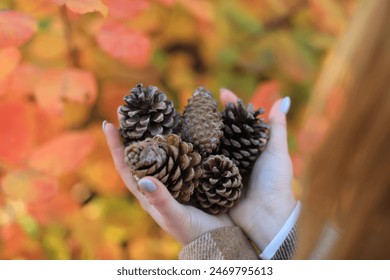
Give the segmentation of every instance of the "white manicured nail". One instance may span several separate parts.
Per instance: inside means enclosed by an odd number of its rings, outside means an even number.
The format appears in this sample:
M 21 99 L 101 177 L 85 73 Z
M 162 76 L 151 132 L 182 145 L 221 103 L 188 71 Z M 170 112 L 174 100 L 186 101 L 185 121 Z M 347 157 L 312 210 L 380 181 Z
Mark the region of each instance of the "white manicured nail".
M 143 191 L 151 193 L 156 191 L 157 189 L 157 187 L 151 180 L 147 179 L 142 179 L 138 181 L 138 184 L 139 186 Z
M 280 111 L 285 114 L 287 114 L 290 108 L 291 102 L 291 100 L 289 96 L 288 96 L 284 98 L 283 99 L 280 105 Z

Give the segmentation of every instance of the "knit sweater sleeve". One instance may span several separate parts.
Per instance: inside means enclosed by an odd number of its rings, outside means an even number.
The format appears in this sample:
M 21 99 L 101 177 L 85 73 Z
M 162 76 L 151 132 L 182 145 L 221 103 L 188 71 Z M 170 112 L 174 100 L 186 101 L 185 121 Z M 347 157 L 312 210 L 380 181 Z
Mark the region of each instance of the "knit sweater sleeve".
M 205 260 L 210 259 L 218 260 L 239 259 L 258 259 L 256 252 L 247 237 L 239 227 L 232 226 L 216 229 L 201 236 L 184 247 L 179 254 L 179 259 L 196 260 Z
M 294 255 L 296 250 L 297 238 L 296 229 L 296 225 L 294 225 L 294 226 L 291 230 L 282 244 L 271 259 L 274 260 L 287 260 L 292 259 Z

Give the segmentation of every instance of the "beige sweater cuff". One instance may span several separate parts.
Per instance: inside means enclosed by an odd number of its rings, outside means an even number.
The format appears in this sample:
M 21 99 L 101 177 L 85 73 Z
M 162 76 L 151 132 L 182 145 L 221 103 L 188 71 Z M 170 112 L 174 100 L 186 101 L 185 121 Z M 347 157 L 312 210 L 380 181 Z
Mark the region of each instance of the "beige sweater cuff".
M 234 226 L 230 226 L 217 229 L 207 233 L 198 238 L 187 245 L 182 249 L 179 255 L 179 259 L 200 260 L 214 259 L 217 260 L 240 259 L 258 259 L 257 255 L 248 238 L 239 227 Z

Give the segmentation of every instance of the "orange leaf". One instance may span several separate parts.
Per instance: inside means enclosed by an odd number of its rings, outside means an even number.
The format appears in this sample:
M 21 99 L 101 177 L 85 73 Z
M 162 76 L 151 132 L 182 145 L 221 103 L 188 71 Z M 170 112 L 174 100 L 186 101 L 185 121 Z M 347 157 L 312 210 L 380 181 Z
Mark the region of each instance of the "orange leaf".
M 19 170 L 7 174 L 2 178 L 1 183 L 2 190 L 4 194 L 13 199 L 19 199 L 29 203 L 32 202 L 36 203 L 40 203 L 45 202 L 52 198 L 57 190 L 58 186 L 57 181 L 53 178 L 34 171 L 28 170 Z
M 210 4 L 208 1 L 202 0 L 180 0 L 180 3 L 197 19 L 206 22 L 211 22 L 213 18 L 211 2 Z
M 9 76 L 15 69 L 19 63 L 20 61 L 21 55 L 18 49 L 13 47 L 9 47 L 11 48 L 0 49 L 0 59 L 1 63 L 0 74 L 0 81 L 3 80 Z
M 3 161 L 9 164 L 18 164 L 24 160 L 34 145 L 36 134 L 35 116 L 33 110 L 28 104 L 17 101 L 6 101 L 1 103 L 0 104 L 0 128 L 0 137 L 1 141 L 0 150 L 0 162 Z
M 17 67 L 13 72 L 9 80 L 8 89 L 14 95 L 24 96 L 28 94 L 32 94 L 34 86 L 35 86 L 37 81 L 41 75 L 42 70 L 38 67 L 32 64 L 23 63 Z
M 83 14 L 91 12 L 98 12 L 102 14 L 103 16 L 107 16 L 108 10 L 107 6 L 100 0 L 51 0 L 54 2 L 59 5 L 66 5 L 67 8 L 73 12 L 80 14 Z
M 279 91 L 280 93 L 280 86 L 278 82 L 276 81 L 267 81 L 269 82 L 262 83 L 257 87 L 253 95 L 250 100 L 250 104 L 251 102 L 253 104 L 255 108 L 257 108 L 261 107 L 265 109 L 265 114 L 263 118 L 266 120 L 268 119 L 268 115 L 273 104 L 276 100 L 280 98 Z
M 105 2 L 108 4 L 109 12 L 109 16 L 114 18 L 121 19 L 129 19 L 138 15 L 149 8 L 150 6 L 150 2 L 146 0 L 134 0 L 130 1 L 126 0 L 109 0 Z
M 29 158 L 28 162 L 30 167 L 36 170 L 48 173 L 54 175 L 60 175 L 69 172 L 78 168 L 83 161 L 93 148 L 94 146 L 94 138 L 87 132 L 67 132 L 44 144 L 36 149 Z
M 9 87 L 10 79 L 12 75 L 11 75 L 14 71 L 18 64 L 19 64 L 21 56 L 19 51 L 17 48 L 11 47 L 10 48 L 0 49 L 0 60 L 1 64 L 0 73 L 0 96 L 6 93 L 11 91 Z
M 14 11 L 0 11 L 0 48 L 13 47 L 19 46 L 23 44 L 33 36 L 37 29 L 35 21 L 33 18 L 23 13 Z
M 151 43 L 149 37 L 142 33 L 129 29 L 122 25 L 112 22 L 106 22 L 101 28 L 97 36 L 97 40 L 101 48 L 113 57 L 121 60 L 132 66 L 139 67 L 145 66 L 149 63 L 151 55 Z
M 36 83 L 34 87 L 35 96 L 36 96 L 38 104 L 46 111 L 53 114 L 62 114 L 64 105 L 62 100 L 65 99 L 81 103 L 91 104 L 95 101 L 97 92 L 95 79 L 92 73 L 88 71 L 78 69 L 56 70 L 51 69 L 46 71 Z
M 46 203 L 32 203 L 28 205 L 28 212 L 36 219 L 39 224 L 44 225 L 51 222 L 55 221 L 55 222 L 64 224 L 64 220 L 71 218 L 71 214 L 77 211 L 79 207 L 75 201 L 73 201 L 69 195 L 65 193 L 57 193 L 51 200 Z
M 20 225 L 16 223 L 11 223 L 5 225 L 0 228 L 0 240 L 2 244 L 7 245 L 5 250 L 4 246 L 1 251 L 1 256 L 2 260 L 5 257 L 10 256 L 14 256 L 23 253 L 26 239 L 26 233 L 25 233 Z

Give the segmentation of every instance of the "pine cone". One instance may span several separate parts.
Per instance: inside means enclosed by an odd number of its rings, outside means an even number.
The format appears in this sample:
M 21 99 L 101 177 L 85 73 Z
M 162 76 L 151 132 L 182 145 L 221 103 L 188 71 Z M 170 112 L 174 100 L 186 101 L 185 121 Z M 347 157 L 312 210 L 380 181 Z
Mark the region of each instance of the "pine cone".
M 257 118 L 264 113 L 263 107 L 255 111 L 251 103 L 246 109 L 241 100 L 239 100 L 236 104 L 231 103 L 227 105 L 222 113 L 222 117 L 224 125 L 223 131 L 224 135 L 221 140 L 220 153 L 232 159 L 240 171 L 241 175 L 243 175 L 252 169 L 253 164 L 264 149 L 269 137 L 270 124 L 264 122 L 263 118 Z
M 183 203 L 188 202 L 198 184 L 198 180 L 201 174 L 201 170 L 200 166 L 201 156 L 193 150 L 192 144 L 183 142 L 178 135 L 172 134 L 166 137 L 159 135 L 145 140 L 133 143 L 125 149 L 125 161 L 131 171 L 137 178 L 141 178 L 145 176 L 152 176 L 160 180 L 168 189 L 174 198 Z
M 195 196 L 200 205 L 201 208 L 210 213 L 215 215 L 226 212 L 236 204 L 241 195 L 242 186 L 242 179 L 238 169 L 230 159 L 222 155 L 210 155 L 202 164 L 202 175 L 200 179 L 200 184 L 195 191 Z
M 123 138 L 125 146 L 129 145 L 130 143 L 158 135 L 169 135 L 175 127 L 179 116 L 175 109 L 172 101 L 168 100 L 165 94 L 155 86 L 150 86 L 144 89 L 142 84 L 138 84 L 136 87 L 131 89 L 130 94 L 124 97 L 123 100 L 127 103 L 120 107 L 119 113 L 123 115 L 120 121 L 120 131 Z
M 189 100 L 187 105 L 184 110 L 182 124 L 182 138 L 186 141 L 194 144 L 194 149 L 200 153 L 202 157 L 206 157 L 214 151 L 216 151 L 220 143 L 220 139 L 223 135 L 222 129 L 223 125 L 221 116 L 217 111 L 217 103 L 212 96 L 212 94 L 203 87 L 199 87 L 195 91 L 193 95 Z

